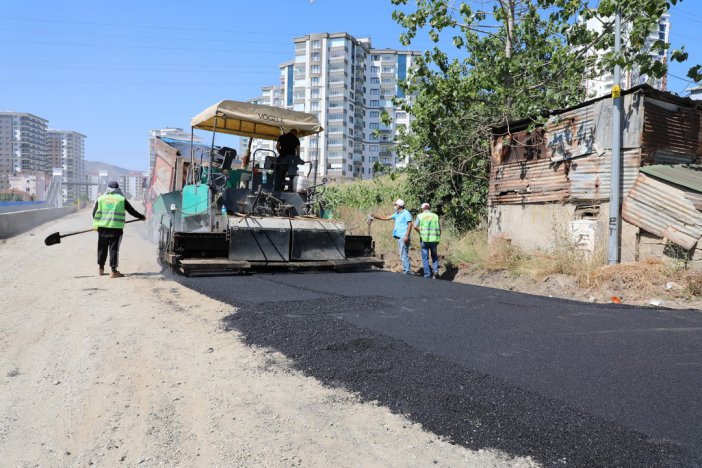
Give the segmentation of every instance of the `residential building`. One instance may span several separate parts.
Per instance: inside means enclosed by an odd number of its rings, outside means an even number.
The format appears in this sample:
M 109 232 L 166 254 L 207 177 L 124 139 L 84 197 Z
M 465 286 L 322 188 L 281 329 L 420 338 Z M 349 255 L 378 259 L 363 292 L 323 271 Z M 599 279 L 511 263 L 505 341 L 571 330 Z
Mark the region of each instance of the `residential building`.
M 63 188 L 62 190 L 64 201 L 70 203 L 87 195 L 87 181 L 85 171 L 85 142 L 86 136 L 80 133 L 74 131 L 58 130 L 47 130 L 48 151 L 50 166 L 54 168 L 61 168 L 63 173 Z
M 283 87 L 278 85 L 271 85 L 262 87 L 261 95 L 256 98 L 249 99 L 246 101 L 252 104 L 273 106 L 274 107 L 285 107 Z M 268 140 L 254 139 L 251 148 L 252 155 L 257 150 L 267 150 L 257 153 L 264 157 L 273 154 L 268 151 L 275 151 L 275 141 Z M 241 137 L 240 142 L 239 155 L 243 156 L 248 149 L 249 141 L 249 137 Z
M 346 180 L 372 177 L 375 163 L 391 168 L 405 166 L 408 162 L 398 160 L 393 146 L 400 127 L 409 125 L 411 117 L 394 104 L 393 97 L 404 97 L 397 83 L 407 78 L 412 62 L 419 52 L 388 49 L 373 49 L 370 38 L 357 38 L 342 32 L 311 34 L 293 39 L 295 51 L 295 59 L 280 65 L 281 107 L 316 114 L 325 130 L 321 134 L 301 139 L 301 158 L 315 166 L 318 175 L 334 180 Z M 384 125 L 380 119 L 384 113 L 388 114 L 392 124 Z
M 671 25 L 669 13 L 665 13 L 660 19 L 656 27 L 647 38 L 644 46 L 649 52 L 652 58 L 666 64 L 668 59 L 666 50 L 653 48 L 655 42 L 659 40 L 668 43 L 670 38 L 670 29 Z M 622 89 L 628 89 L 641 84 L 648 84 L 656 89 L 664 91 L 667 89 L 667 76 L 655 79 L 640 72 L 639 68 L 635 67 L 631 70 L 623 70 L 621 83 Z M 598 77 L 586 80 L 584 84 L 589 97 L 597 97 L 610 94 L 614 81 L 613 72 L 607 72 Z M 603 21 L 599 18 L 593 18 L 587 21 L 588 29 L 601 33 L 603 29 Z M 622 26 L 623 43 L 626 43 L 627 37 L 632 25 L 625 22 Z
M 32 196 L 33 200 L 41 201 L 46 199 L 47 182 L 44 173 L 29 174 L 27 173 L 17 173 L 19 174 L 9 176 L 9 180 L 10 190 L 22 191 Z
M 131 200 L 140 201 L 144 199 L 144 186 L 148 176 L 141 172 L 131 172 L 122 176 L 121 176 L 118 182 L 122 191 L 126 198 Z
M 48 163 L 47 150 L 47 134 L 48 120 L 28 113 L 14 112 L 0 112 L 0 190 L 6 190 L 10 189 L 9 177 L 18 173 L 41 174 L 46 174 L 51 168 Z
M 688 89 L 689 93 L 689 98 L 693 99 L 694 100 L 702 100 L 702 86 L 696 86 Z
M 88 199 L 92 201 L 96 200 L 101 194 L 105 192 L 108 181 L 108 172 L 103 170 L 102 170 L 97 173 L 88 174 L 86 178 L 88 183 Z

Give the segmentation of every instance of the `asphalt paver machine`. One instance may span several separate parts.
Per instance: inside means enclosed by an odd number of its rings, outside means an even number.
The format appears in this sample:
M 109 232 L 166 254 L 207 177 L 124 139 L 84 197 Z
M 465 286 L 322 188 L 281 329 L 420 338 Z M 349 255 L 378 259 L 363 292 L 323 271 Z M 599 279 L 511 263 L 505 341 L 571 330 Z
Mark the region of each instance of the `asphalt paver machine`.
M 205 110 L 191 120 L 191 128 L 211 131 L 212 141 L 210 146 L 190 143 L 189 158 L 174 150 L 173 169 L 166 178 L 168 187 L 151 200 L 151 218 L 158 230 L 158 259 L 163 266 L 184 275 L 238 273 L 261 270 L 332 269 L 338 271 L 354 271 L 383 266 L 383 261 L 374 256 L 374 243 L 371 236 L 347 234 L 343 223 L 325 216 L 324 205 L 325 178 L 318 185 L 305 176 L 297 177 L 292 191 L 274 191 L 275 167 L 279 160 L 273 150 L 260 148 L 251 153 L 253 139 L 276 140 L 283 133 L 296 128 L 299 139 L 318 134 L 324 130 L 315 115 L 274 107 L 234 101 L 221 101 Z M 249 137 L 248 150 L 237 168 L 232 167 L 236 150 L 215 145 L 215 136 L 221 133 Z M 316 169 L 310 165 L 307 175 L 314 169 L 316 183 Z M 200 149 L 200 158 L 195 157 L 196 148 Z

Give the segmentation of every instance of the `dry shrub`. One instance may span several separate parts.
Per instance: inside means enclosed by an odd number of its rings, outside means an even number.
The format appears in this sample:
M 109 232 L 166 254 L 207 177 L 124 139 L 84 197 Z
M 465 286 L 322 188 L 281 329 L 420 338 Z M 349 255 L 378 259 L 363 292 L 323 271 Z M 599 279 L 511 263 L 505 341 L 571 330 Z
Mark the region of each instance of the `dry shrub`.
M 439 246 L 440 254 L 444 256 L 448 265 L 456 266 L 460 268 L 464 268 L 474 266 L 482 266 L 485 259 L 489 257 L 487 241 L 487 229 L 475 230 L 460 234 L 449 228 L 443 228 L 442 235 L 442 240 Z
M 698 272 L 688 272 L 685 276 L 685 288 L 686 292 L 692 296 L 696 296 L 698 297 L 702 296 L 702 273 Z
M 631 290 L 643 295 L 660 295 L 664 289 L 666 282 L 680 280 L 681 274 L 671 263 L 655 259 L 648 259 L 641 262 L 627 263 L 605 266 L 592 271 L 585 275 L 579 275 L 579 284 L 583 287 L 596 287 L 600 289 L 619 290 Z
M 486 251 L 479 256 L 480 261 L 479 265 L 484 269 L 488 271 L 497 271 L 506 270 L 516 274 L 522 268 L 524 261 L 528 258 L 520 248 L 516 246 L 509 240 L 497 238 L 490 242 Z

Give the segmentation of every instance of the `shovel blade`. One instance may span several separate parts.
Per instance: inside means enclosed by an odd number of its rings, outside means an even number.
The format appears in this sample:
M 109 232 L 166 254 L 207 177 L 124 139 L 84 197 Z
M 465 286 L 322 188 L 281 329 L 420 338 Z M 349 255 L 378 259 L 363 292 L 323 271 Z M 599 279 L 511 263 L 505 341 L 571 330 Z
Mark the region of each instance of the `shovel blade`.
M 55 232 L 47 237 L 45 240 L 45 245 L 49 246 L 52 245 L 57 244 L 61 242 L 61 236 L 59 232 Z

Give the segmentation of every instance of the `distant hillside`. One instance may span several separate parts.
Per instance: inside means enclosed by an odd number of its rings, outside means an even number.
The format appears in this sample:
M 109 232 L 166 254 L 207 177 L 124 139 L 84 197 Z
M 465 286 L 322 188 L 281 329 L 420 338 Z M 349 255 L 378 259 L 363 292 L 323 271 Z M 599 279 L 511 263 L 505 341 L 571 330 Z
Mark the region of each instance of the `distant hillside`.
M 138 172 L 143 172 L 130 169 L 127 169 L 106 163 L 101 162 L 97 161 L 91 161 L 85 160 L 85 170 L 87 174 L 97 174 L 101 171 L 106 171 L 108 174 L 108 179 L 116 179 L 129 173 Z

